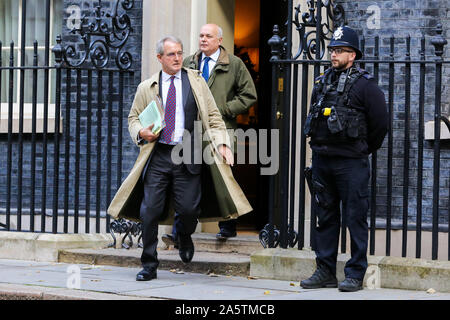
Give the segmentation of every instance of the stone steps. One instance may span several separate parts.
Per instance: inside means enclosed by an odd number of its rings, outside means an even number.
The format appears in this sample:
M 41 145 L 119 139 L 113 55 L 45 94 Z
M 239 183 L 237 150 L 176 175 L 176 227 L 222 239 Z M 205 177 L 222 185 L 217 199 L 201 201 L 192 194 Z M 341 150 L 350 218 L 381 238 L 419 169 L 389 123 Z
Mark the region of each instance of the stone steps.
M 160 262 L 159 268 L 176 272 L 193 272 L 210 274 L 242 276 L 248 276 L 250 272 L 250 255 L 262 249 L 262 247 L 256 235 L 239 235 L 236 237 L 230 238 L 225 241 L 220 241 L 215 238 L 215 234 L 199 233 L 192 236 L 195 247 L 195 252 L 193 260 L 187 264 L 182 262 L 178 254 L 178 251 L 172 247 L 167 248 L 163 243 L 158 249 L 158 258 Z M 140 257 L 143 249 L 134 247 L 127 249 L 106 248 L 102 249 L 64 249 L 59 251 L 58 256 L 58 262 L 80 264 L 109 265 L 127 267 L 141 267 Z
M 164 250 L 158 248 L 158 258 L 160 262 L 159 269 L 168 270 L 175 272 L 191 272 L 217 275 L 248 276 L 250 271 L 250 256 L 233 253 L 195 252 L 193 260 L 189 263 L 183 263 L 178 254 L 178 250 L 172 249 Z M 59 250 L 58 262 L 77 264 L 108 265 L 113 266 L 141 268 L 141 264 L 140 257 L 143 249 L 120 249 L 109 248 L 105 249 L 75 249 Z
M 208 252 L 225 253 L 235 253 L 247 255 L 251 256 L 250 255 L 263 249 L 263 247 L 260 242 L 257 235 L 238 235 L 237 237 L 229 238 L 225 241 L 220 241 L 215 238 L 215 234 L 207 233 L 197 233 L 192 235 L 192 238 L 195 245 L 196 251 Z

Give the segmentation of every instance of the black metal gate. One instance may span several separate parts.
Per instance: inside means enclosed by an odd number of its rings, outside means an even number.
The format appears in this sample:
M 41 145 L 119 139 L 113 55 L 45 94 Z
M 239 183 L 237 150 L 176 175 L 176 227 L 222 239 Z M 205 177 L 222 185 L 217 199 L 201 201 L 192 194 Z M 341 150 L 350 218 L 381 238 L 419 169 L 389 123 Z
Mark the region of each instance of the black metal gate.
M 26 29 L 27 1 L 22 0 L 21 57 L 19 66 L 15 66 L 14 43 L 10 44 L 9 65 L 0 59 L 0 87 L 3 73 L 8 73 L 7 120 L 7 131 L 0 134 L 1 173 L 0 228 L 10 231 L 21 231 L 62 233 L 95 232 L 109 232 L 110 222 L 106 210 L 114 193 L 122 182 L 123 130 L 125 126 L 124 100 L 128 94 L 128 86 L 134 82 L 133 61 L 125 46 L 132 30 L 130 17 L 126 14 L 134 7 L 134 1 L 117 0 L 110 4 L 109 13 L 103 8 L 102 1 L 98 1 L 92 17 L 81 16 L 79 25 L 71 30 L 71 44 L 63 45 L 61 36 L 57 37 L 55 46 L 50 46 L 50 0 L 45 1 L 46 32 L 45 37 L 44 63 L 39 64 L 38 42 L 34 42 L 33 62 L 28 64 L 24 55 Z M 32 93 L 31 109 L 28 116 L 24 95 L 25 91 Z M 20 93 L 14 101 L 16 71 L 19 75 Z M 50 50 L 54 52 L 54 65 L 51 61 Z M 38 75 L 43 74 L 43 83 L 38 82 Z M 24 79 L 31 76 L 30 87 Z M 37 95 L 42 94 L 42 101 L 38 102 Z M 30 128 L 26 128 L 23 124 L 29 124 Z
M 449 144 L 441 141 L 441 119 L 450 128 L 449 120 L 441 115 L 442 77 L 442 67 L 450 62 L 442 59 L 446 41 L 442 35 L 442 26 L 437 24 L 435 36 L 430 38 L 422 35 L 418 57 L 411 49 L 411 36 L 400 40 L 407 45 L 401 57 L 395 44 L 398 39 L 393 36 L 383 40 L 388 43 L 388 56 L 382 56 L 379 36 L 369 39 L 360 38 L 360 46 L 364 54 L 366 44 L 371 43 L 373 50 L 365 53 L 360 65 L 370 71 L 386 94 L 390 117 L 389 132 L 382 148 L 371 156 L 371 196 L 369 217 L 370 233 L 369 252 L 373 255 L 377 246 L 376 229 L 385 229 L 385 244 L 383 255 L 391 255 L 392 239 L 392 230 L 401 229 L 401 256 L 407 256 L 408 230 L 415 231 L 416 244 L 415 257 L 419 258 L 423 256 L 422 236 L 425 229 L 431 232 L 431 259 L 438 259 L 438 234 L 448 232 L 450 221 Z M 333 28 L 345 24 L 345 15 L 343 7 L 331 1 L 307 1 L 309 8 L 293 7 L 293 1 L 289 1 L 286 36 L 282 38 L 279 26 L 273 28 L 274 35 L 268 42 L 272 50 L 272 128 L 282 127 L 281 161 L 279 205 L 281 209 L 281 218 L 274 214 L 274 176 L 272 180 L 269 204 L 269 225 L 259 234 L 264 246 L 271 247 L 279 246 L 283 248 L 298 246 L 301 250 L 305 245 L 306 186 L 304 174 L 307 158 L 307 140 L 302 129 L 307 113 L 309 91 L 312 87 L 311 72 L 315 78 L 331 64 L 325 57 L 326 41 L 331 39 Z M 424 140 L 425 119 L 435 120 L 434 127 L 435 138 L 431 143 Z M 341 252 L 346 253 L 346 223 L 342 220 L 341 241 Z M 316 219 L 311 211 L 310 244 L 314 250 L 313 234 Z M 450 233 L 448 234 L 448 257 L 450 260 Z M 293 48 L 293 39 L 298 40 L 298 49 Z M 415 98 L 418 102 L 412 105 L 411 96 Z M 411 83 L 418 83 L 418 87 L 412 88 Z M 294 203 L 298 198 L 298 212 Z M 299 185 L 295 182 L 299 174 Z M 296 155 L 299 148 L 300 158 Z

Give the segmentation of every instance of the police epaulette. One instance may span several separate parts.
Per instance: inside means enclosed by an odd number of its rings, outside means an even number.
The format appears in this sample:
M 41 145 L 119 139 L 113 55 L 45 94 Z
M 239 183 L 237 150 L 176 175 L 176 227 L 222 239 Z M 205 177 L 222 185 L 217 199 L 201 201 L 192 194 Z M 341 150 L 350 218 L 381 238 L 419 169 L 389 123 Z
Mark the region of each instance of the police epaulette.
M 324 75 L 323 74 L 321 75 L 314 79 L 316 80 L 314 80 L 315 84 L 316 84 L 320 83 L 322 79 L 323 80 L 324 79 Z
M 374 77 L 366 70 L 358 67 L 357 69 L 358 71 L 361 75 L 363 77 L 368 80 L 374 79 Z
M 326 76 L 332 69 L 330 68 L 324 71 L 326 72 L 322 73 L 321 74 L 321 75 L 315 78 L 314 83 L 317 84 L 324 80 Z

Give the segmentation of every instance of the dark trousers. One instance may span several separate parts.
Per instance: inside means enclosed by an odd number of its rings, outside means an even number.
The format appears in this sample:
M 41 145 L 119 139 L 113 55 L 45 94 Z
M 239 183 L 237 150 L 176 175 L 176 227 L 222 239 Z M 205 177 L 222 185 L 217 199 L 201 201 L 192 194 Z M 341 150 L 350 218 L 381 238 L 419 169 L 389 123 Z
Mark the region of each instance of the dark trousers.
M 232 220 L 219 221 L 218 224 L 220 231 L 224 231 L 228 233 L 232 233 L 236 232 L 237 223 L 237 219 L 230 219 Z M 174 221 L 172 229 L 172 234 L 175 239 L 176 239 L 177 235 L 178 230 L 183 230 L 183 225 L 179 218 L 179 217 L 178 213 L 175 213 Z M 234 175 L 235 175 L 235 166 L 230 168 L 231 169 Z M 235 156 L 235 163 L 236 161 L 236 154 Z
M 341 223 L 341 204 L 342 206 L 342 218 L 350 232 L 351 244 L 351 259 L 346 263 L 344 271 L 346 277 L 362 280 L 367 268 L 367 253 L 368 233 L 367 214 L 369 205 L 368 190 L 370 171 L 368 157 L 359 159 L 325 156 L 313 154 L 312 167 L 313 181 L 316 181 L 315 190 L 319 204 L 312 200 L 312 207 L 318 219 L 318 224 L 313 232 L 315 241 L 314 246 L 317 264 L 326 265 L 332 273 L 336 274 L 336 264 Z
M 179 213 L 179 223 L 182 225 L 183 235 L 191 235 L 195 230 L 200 210 L 201 188 L 201 174 L 191 174 L 184 164 L 173 164 L 171 157 L 172 146 L 157 143 L 155 147 L 152 157 L 144 178 L 144 197 L 140 209 L 140 217 L 142 222 L 143 232 L 143 249 L 141 260 L 143 267 L 147 269 L 156 269 L 159 264 L 157 257 L 158 229 L 158 221 L 164 210 L 167 194 L 171 191 L 173 195 L 174 205 L 176 212 Z

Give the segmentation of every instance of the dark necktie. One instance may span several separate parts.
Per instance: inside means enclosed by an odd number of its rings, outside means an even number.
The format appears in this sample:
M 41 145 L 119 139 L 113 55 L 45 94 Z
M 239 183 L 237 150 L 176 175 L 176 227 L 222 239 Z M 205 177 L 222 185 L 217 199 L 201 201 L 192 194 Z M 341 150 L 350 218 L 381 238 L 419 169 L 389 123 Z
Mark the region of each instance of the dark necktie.
M 162 132 L 161 137 L 161 142 L 171 144 L 173 141 L 173 137 L 175 129 L 176 107 L 176 90 L 174 85 L 174 81 L 175 75 L 170 78 L 171 81 L 166 99 L 165 114 L 164 118 L 165 122 L 165 127 Z
M 209 76 L 209 60 L 211 59 L 210 57 L 206 57 L 204 60 L 204 65 L 202 71 L 202 75 L 206 82 L 208 82 Z

